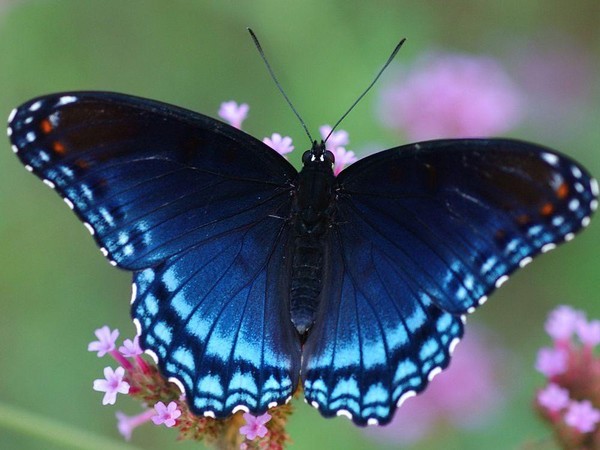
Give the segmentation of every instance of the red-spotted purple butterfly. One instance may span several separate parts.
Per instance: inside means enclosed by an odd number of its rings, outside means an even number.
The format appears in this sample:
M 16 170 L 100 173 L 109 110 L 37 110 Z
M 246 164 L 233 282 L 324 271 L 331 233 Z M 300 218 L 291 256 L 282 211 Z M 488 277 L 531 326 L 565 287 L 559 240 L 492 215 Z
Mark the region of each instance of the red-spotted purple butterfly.
M 445 368 L 463 333 L 465 315 L 474 311 L 516 269 L 529 263 L 534 256 L 552 249 L 586 225 L 597 206 L 598 184 L 580 165 L 558 152 L 530 143 L 505 139 L 460 139 L 429 141 L 393 148 L 365 158 L 334 176 L 333 155 L 322 141 L 304 153 L 299 172 L 282 156 L 255 138 L 218 120 L 164 103 L 108 92 L 71 92 L 38 97 L 11 111 L 8 127 L 12 148 L 27 169 L 56 191 L 84 223 L 111 264 L 133 273 L 132 315 L 143 348 L 157 360 L 163 375 L 181 387 L 194 414 L 222 418 L 242 409 L 257 415 L 288 401 L 301 384 L 306 400 L 325 416 L 345 415 L 359 425 L 388 423 L 398 405 L 425 388 L 430 380 Z

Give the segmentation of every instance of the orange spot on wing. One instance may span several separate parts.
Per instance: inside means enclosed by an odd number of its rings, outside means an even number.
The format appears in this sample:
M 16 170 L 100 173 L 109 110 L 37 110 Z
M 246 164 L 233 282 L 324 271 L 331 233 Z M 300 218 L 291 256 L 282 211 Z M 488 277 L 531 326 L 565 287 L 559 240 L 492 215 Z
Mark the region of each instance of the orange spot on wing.
M 540 214 L 544 216 L 548 216 L 552 214 L 554 211 L 554 206 L 553 204 L 548 202 L 549 203 L 545 203 L 540 209 Z
M 567 184 L 566 183 L 562 183 L 559 187 L 556 192 L 559 199 L 563 199 L 566 198 L 569 193 L 569 188 Z
M 75 166 L 76 166 L 81 169 L 86 169 L 89 167 L 89 163 L 87 161 L 79 159 L 80 160 L 78 160 L 74 162 Z
M 53 128 L 52 125 L 48 119 L 43 119 L 40 123 L 40 129 L 41 129 L 43 133 L 48 134 L 52 129 Z
M 66 152 L 66 150 L 64 146 L 61 142 L 57 141 L 55 141 L 52 145 L 54 152 L 60 155 L 64 155 Z
M 531 221 L 531 219 L 529 215 L 527 214 L 523 214 L 521 215 L 516 217 L 516 220 L 519 225 L 526 225 L 530 223 Z

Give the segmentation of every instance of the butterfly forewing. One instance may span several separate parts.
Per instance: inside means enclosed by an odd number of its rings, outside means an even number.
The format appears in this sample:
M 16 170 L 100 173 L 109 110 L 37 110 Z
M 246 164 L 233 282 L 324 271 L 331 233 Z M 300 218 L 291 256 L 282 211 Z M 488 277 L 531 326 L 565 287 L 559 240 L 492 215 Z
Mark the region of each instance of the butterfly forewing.
M 206 239 L 217 236 L 239 223 L 253 220 L 255 205 L 287 197 L 297 172 L 286 160 L 257 140 L 236 129 L 210 118 L 168 105 L 118 94 L 100 93 L 69 93 L 39 98 L 26 103 L 16 111 L 9 125 L 11 140 L 21 161 L 33 172 L 58 191 L 86 224 L 105 254 L 120 267 L 132 270 L 144 269 Z

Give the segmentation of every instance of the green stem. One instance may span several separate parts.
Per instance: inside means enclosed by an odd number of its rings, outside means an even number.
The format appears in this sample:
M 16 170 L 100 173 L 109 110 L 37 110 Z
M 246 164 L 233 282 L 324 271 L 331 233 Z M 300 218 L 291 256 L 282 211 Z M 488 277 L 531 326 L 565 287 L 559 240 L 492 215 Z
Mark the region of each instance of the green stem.
M 137 447 L 99 436 L 33 413 L 27 411 L 17 407 L 0 402 L 0 427 L 7 429 L 40 439 L 53 442 L 63 447 L 81 450 L 105 450 L 109 448 L 112 450 L 135 450 Z

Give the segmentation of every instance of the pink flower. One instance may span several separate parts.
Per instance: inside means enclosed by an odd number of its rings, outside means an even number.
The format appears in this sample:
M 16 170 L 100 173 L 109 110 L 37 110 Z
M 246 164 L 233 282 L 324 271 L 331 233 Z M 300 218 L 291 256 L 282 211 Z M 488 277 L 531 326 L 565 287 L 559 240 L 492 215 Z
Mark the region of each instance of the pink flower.
M 234 101 L 230 101 L 221 103 L 218 115 L 232 126 L 236 128 L 241 129 L 242 122 L 246 119 L 249 109 L 249 105 L 245 103 L 239 105 Z
M 140 414 L 135 416 L 128 416 L 120 411 L 116 412 L 117 423 L 117 427 L 120 434 L 128 441 L 131 439 L 132 433 L 135 428 L 149 421 L 155 413 L 154 409 L 150 409 Z
M 243 417 L 246 421 L 246 425 L 240 426 L 240 434 L 245 435 L 246 439 L 250 440 L 254 440 L 257 436 L 261 438 L 265 437 L 268 432 L 268 430 L 265 425 L 272 417 L 267 413 L 256 417 L 249 413 L 244 413 Z
M 369 427 L 363 430 L 369 437 L 384 443 L 398 445 L 415 443 L 433 432 L 443 424 L 469 429 L 480 426 L 491 420 L 502 402 L 501 379 L 498 374 L 501 370 L 506 370 L 504 354 L 488 342 L 484 333 L 480 330 L 470 328 L 461 343 L 457 346 L 449 368 L 433 379 L 427 389 L 419 395 L 409 399 L 397 410 L 391 424 L 381 427 Z
M 346 166 L 358 161 L 353 151 L 348 151 L 342 147 L 337 147 L 331 151 L 334 153 L 335 160 L 334 167 L 334 175 L 337 176 Z
M 164 424 L 167 427 L 173 427 L 176 423 L 176 419 L 181 416 L 181 412 L 178 408 L 176 402 L 172 401 L 167 406 L 162 402 L 160 401 L 155 404 L 154 409 L 156 413 L 152 418 L 153 423 L 156 425 Z
M 133 357 L 138 356 L 143 354 L 143 350 L 141 348 L 139 344 L 139 336 L 135 336 L 133 340 L 127 339 L 123 342 L 123 346 L 119 347 L 119 351 L 123 356 L 128 357 Z
M 92 341 L 88 346 L 88 351 L 98 351 L 97 357 L 102 357 L 115 349 L 115 342 L 119 335 L 119 331 L 116 329 L 112 331 L 110 329 L 107 325 L 95 330 L 95 334 L 99 341 Z
M 347 131 L 342 130 L 338 130 L 333 132 L 327 141 L 327 148 L 329 149 L 339 147 L 346 147 L 349 143 L 349 135 Z M 323 140 L 327 138 L 332 129 L 331 125 L 322 125 L 319 129 L 321 136 Z
M 537 397 L 538 403 L 550 412 L 557 412 L 567 407 L 570 400 L 568 390 L 563 388 L 556 384 L 551 383 L 547 386 L 538 392 Z
M 563 349 L 543 348 L 538 351 L 535 367 L 538 371 L 548 377 L 552 377 L 564 373 L 566 370 L 568 361 L 567 354 Z
M 265 137 L 262 142 L 264 143 L 272 148 L 277 151 L 280 155 L 284 155 L 293 151 L 294 147 L 292 144 L 292 139 L 288 136 L 283 137 L 277 133 L 273 133 L 270 138 Z
M 576 310 L 569 306 L 561 305 L 551 312 L 545 324 L 545 331 L 556 341 L 567 341 L 577 329 L 579 322 L 585 319 L 585 315 L 580 311 Z
M 577 327 L 576 331 L 579 338 L 582 343 L 587 346 L 592 347 L 600 343 L 600 321 L 594 320 L 588 322 L 582 319 L 577 323 Z
M 500 64 L 492 58 L 462 54 L 432 54 L 417 61 L 411 70 L 407 71 L 392 84 L 382 90 L 379 111 L 382 121 L 391 128 L 403 130 L 411 140 L 460 137 L 477 137 L 501 134 L 515 125 L 520 118 L 522 107 L 519 93 Z
M 333 153 L 335 158 L 334 171 L 334 175 L 337 176 L 346 166 L 358 161 L 354 153 L 354 152 L 346 150 L 345 146 L 349 144 L 349 136 L 347 132 L 343 130 L 339 130 L 334 132 L 333 132 L 327 141 L 326 148 Z M 322 125 L 319 129 L 322 139 L 325 140 L 331 131 L 332 127 L 328 125 Z
M 575 429 L 583 433 L 587 433 L 593 431 L 597 423 L 600 422 L 600 411 L 594 408 L 589 400 L 585 400 L 580 402 L 572 402 L 564 417 L 565 423 Z
M 105 379 L 96 379 L 93 384 L 93 389 L 101 392 L 105 392 L 102 402 L 103 405 L 111 404 L 115 404 L 117 393 L 127 394 L 129 392 L 130 386 L 127 382 L 123 380 L 125 372 L 123 368 L 119 366 L 115 371 L 110 367 L 106 367 L 104 370 Z

